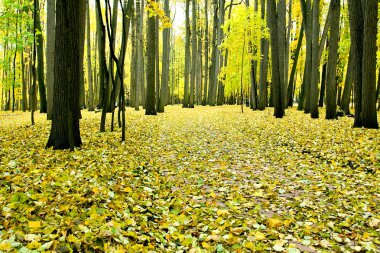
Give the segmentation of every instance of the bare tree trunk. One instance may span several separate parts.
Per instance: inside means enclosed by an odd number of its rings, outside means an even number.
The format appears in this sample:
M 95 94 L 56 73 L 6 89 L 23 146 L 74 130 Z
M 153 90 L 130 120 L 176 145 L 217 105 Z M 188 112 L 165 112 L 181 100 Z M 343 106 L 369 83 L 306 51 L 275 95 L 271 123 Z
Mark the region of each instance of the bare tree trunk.
M 205 71 L 204 78 L 203 97 L 202 104 L 204 107 L 207 103 L 207 97 L 209 78 L 209 30 L 208 25 L 209 27 L 208 12 L 208 0 L 205 0 L 205 5 L 204 9 L 205 15 L 205 44 L 204 48 L 205 54 Z
M 157 115 L 156 108 L 155 85 L 155 63 L 156 56 L 155 54 L 156 24 L 155 26 L 156 21 L 156 17 L 148 17 L 147 32 L 147 66 L 151 66 L 147 70 L 147 81 L 146 104 L 146 110 L 145 115 Z M 156 0 L 151 0 L 154 2 Z
M 46 24 L 47 28 L 46 45 L 46 61 L 47 95 L 47 115 L 48 121 L 52 119 L 53 104 L 54 84 L 54 62 L 55 40 L 55 16 L 56 0 L 48 0 L 47 3 L 47 20 Z
M 327 78 L 326 91 L 326 119 L 336 119 L 337 96 L 336 69 L 338 57 L 339 30 L 340 8 L 340 0 L 332 0 L 330 4 L 331 4 L 333 9 L 331 17 L 331 23 L 330 36 L 328 46 L 329 53 L 328 54 L 327 73 L 326 80 Z
M 312 71 L 311 75 L 310 98 L 310 108 L 311 118 L 319 118 L 318 103 L 318 97 L 319 91 L 318 93 L 319 71 L 319 61 L 318 57 L 319 45 L 319 33 L 320 29 L 319 18 L 319 6 L 320 0 L 313 0 L 313 9 L 312 14 L 313 12 L 312 45 Z
M 164 28 L 163 32 L 163 41 L 162 62 L 162 73 L 161 88 L 160 101 L 159 105 L 158 112 L 164 112 L 164 109 L 167 104 L 169 85 L 169 79 L 170 57 L 170 29 L 168 28 Z M 165 15 L 170 18 L 169 0 L 165 0 L 164 5 Z
M 86 1 L 86 6 L 87 12 L 86 10 L 87 26 L 87 61 L 88 77 L 89 97 L 88 106 L 88 110 L 90 111 L 94 111 L 93 94 L 93 82 L 92 73 L 91 54 L 91 30 L 90 23 L 91 25 L 90 19 L 90 15 L 89 0 Z
M 298 60 L 302 44 L 302 42 L 304 34 L 304 24 L 302 23 L 301 25 L 300 32 L 297 44 L 297 49 L 296 47 L 295 55 L 291 72 L 289 80 L 288 89 L 287 96 L 288 94 L 288 106 L 292 107 L 293 105 L 293 95 L 295 88 L 295 80 L 296 70 L 298 62 Z
M 36 21 L 36 25 L 35 29 L 36 29 L 38 33 L 36 34 L 37 44 L 37 51 L 38 67 L 37 71 L 38 77 L 38 82 L 40 101 L 40 113 L 46 113 L 47 111 L 47 102 L 46 97 L 45 82 L 44 77 L 45 79 L 44 70 L 44 61 L 43 42 L 43 38 L 41 25 L 40 14 L 40 7 L 39 0 L 33 0 L 35 1 L 36 15 L 35 14 Z
M 190 0 L 186 0 L 186 19 L 185 24 L 186 28 L 186 32 L 185 53 L 185 70 L 184 75 L 185 73 L 184 83 L 184 94 L 183 105 L 184 109 L 189 107 L 189 87 L 190 57 L 190 16 L 189 18 L 190 12 Z
M 365 128 L 372 128 L 376 129 L 379 127 L 378 125 L 376 109 L 376 55 L 377 48 L 376 43 L 377 38 L 378 4 L 378 0 L 366 0 L 363 9 L 365 14 L 364 23 L 363 49 L 363 53 L 362 88 L 362 123 Z
M 341 101 L 341 108 L 343 111 L 345 115 L 350 115 L 350 98 L 352 87 L 353 66 L 353 56 L 352 49 L 350 49 L 349 57 L 348 60 L 348 64 L 346 72 L 345 84 L 344 86 L 343 93 Z
M 268 15 L 270 23 L 270 33 L 271 45 L 272 67 L 272 82 L 273 90 L 274 114 L 275 118 L 282 118 L 284 114 L 281 89 L 282 89 L 280 78 L 280 73 L 281 75 L 279 60 L 280 62 L 279 55 L 279 49 L 278 42 L 279 44 L 278 35 L 278 26 L 277 28 L 278 23 L 277 16 L 278 16 L 276 8 L 276 4 L 275 0 L 268 0 Z
M 192 40 L 191 45 L 192 43 L 191 49 L 192 53 L 191 62 L 192 68 L 191 66 L 190 86 L 190 91 L 189 108 L 194 108 L 194 93 L 196 78 L 197 58 L 197 37 L 196 28 L 197 30 L 196 23 L 197 14 L 196 9 L 196 0 L 192 0 L 192 27 L 191 38 Z

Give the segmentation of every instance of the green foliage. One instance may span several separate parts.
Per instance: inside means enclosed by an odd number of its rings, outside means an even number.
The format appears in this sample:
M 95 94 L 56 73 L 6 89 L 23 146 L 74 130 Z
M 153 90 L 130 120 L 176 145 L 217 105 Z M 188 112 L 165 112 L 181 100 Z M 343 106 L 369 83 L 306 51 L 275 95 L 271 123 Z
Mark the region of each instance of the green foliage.
M 223 55 L 225 56 L 228 49 L 229 62 L 227 66 L 222 68 L 219 74 L 219 78 L 225 85 L 225 95 L 228 96 L 236 93 L 240 88 L 241 68 L 243 67 L 243 76 L 244 91 L 247 92 L 249 87 L 250 62 L 253 60 L 260 61 L 260 38 L 264 37 L 268 37 L 268 32 L 266 28 L 265 21 L 261 19 L 258 13 L 254 12 L 253 7 L 248 8 L 243 5 L 239 5 L 234 8 L 231 18 L 225 22 L 223 29 L 225 34 L 225 38 L 220 48 Z M 241 65 L 241 60 L 243 53 L 243 47 L 244 49 L 244 59 L 243 66 Z M 253 52 L 250 53 L 251 47 Z

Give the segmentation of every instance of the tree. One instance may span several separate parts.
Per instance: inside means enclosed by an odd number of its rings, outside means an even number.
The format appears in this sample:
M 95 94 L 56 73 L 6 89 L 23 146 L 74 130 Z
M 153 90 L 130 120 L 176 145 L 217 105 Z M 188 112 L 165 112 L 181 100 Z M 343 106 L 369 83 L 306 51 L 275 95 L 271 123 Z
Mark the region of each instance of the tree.
M 168 95 L 169 83 L 169 77 L 170 55 L 170 28 L 164 28 L 162 34 L 163 32 L 163 43 L 162 64 L 162 75 L 161 88 L 160 101 L 158 111 L 160 112 L 164 112 L 164 108 L 167 104 Z M 170 17 L 169 2 L 169 0 L 165 0 L 164 4 L 165 14 L 168 17 Z
M 364 24 L 363 44 L 362 79 L 362 123 L 365 128 L 378 128 L 376 108 L 376 55 L 377 47 L 376 47 L 378 15 L 378 0 L 365 0 L 363 7 L 363 13 L 365 13 Z
M 35 28 L 37 32 L 36 35 L 37 45 L 37 57 L 38 67 L 37 71 L 38 79 L 38 84 L 40 99 L 40 112 L 43 113 L 47 113 L 47 102 L 46 97 L 45 82 L 44 65 L 43 38 L 41 25 L 40 12 L 40 7 L 39 0 L 34 0 L 35 6 L 35 12 L 36 26 Z
M 326 119 L 336 119 L 336 106 L 337 106 L 336 102 L 337 98 L 336 70 L 338 54 L 339 30 L 340 8 L 340 0 L 332 0 L 331 4 L 333 5 L 333 9 L 331 19 L 331 23 L 330 36 L 328 46 L 329 50 L 327 67 L 326 82 Z
M 184 91 L 183 107 L 185 108 L 189 107 L 189 87 L 190 57 L 190 32 L 191 34 L 190 27 L 190 16 L 189 18 L 190 12 L 190 0 L 186 0 L 186 25 L 185 23 L 186 29 L 186 35 L 185 41 L 186 39 L 185 52 L 185 64 Z
M 90 15 L 89 0 L 86 0 L 86 8 L 87 30 L 86 28 L 87 34 L 86 33 L 87 41 L 87 59 L 88 79 L 88 88 L 89 86 L 88 95 L 89 99 L 88 104 L 88 110 L 90 111 L 94 111 L 94 102 L 93 95 L 94 97 L 93 88 L 93 81 L 92 72 L 91 53 L 91 38 Z
M 146 110 L 145 115 L 157 115 L 156 107 L 155 80 L 155 62 L 156 54 L 155 56 L 156 23 L 156 17 L 151 13 L 149 13 L 148 21 L 147 26 L 147 66 L 149 66 L 147 69 L 147 80 L 146 103 Z M 157 1 L 153 0 L 151 2 L 155 3 Z
M 311 76 L 310 93 L 310 97 L 309 101 L 310 105 L 310 110 L 311 118 L 319 118 L 318 103 L 318 97 L 319 91 L 318 93 L 319 70 L 319 61 L 318 57 L 319 47 L 319 34 L 320 30 L 319 17 L 319 4 L 320 0 L 313 0 L 312 20 L 313 24 L 312 25 L 312 62 L 311 60 L 312 68 Z
M 196 0 L 192 0 L 192 24 L 191 29 L 192 27 L 191 38 L 191 51 L 192 55 L 191 60 L 191 66 L 190 87 L 190 93 L 189 104 L 189 108 L 194 108 L 194 93 L 196 78 L 197 58 L 197 40 L 196 25 L 197 19 L 196 21 L 197 16 L 196 7 Z
M 55 48 L 54 86 L 53 101 L 52 124 L 49 139 L 46 146 L 47 148 L 52 147 L 55 149 L 74 149 L 74 147 L 78 147 L 82 144 L 79 125 L 80 115 L 79 99 L 80 91 L 80 69 L 83 64 L 83 59 L 79 56 L 84 54 L 80 53 L 81 45 L 81 39 L 82 33 L 80 24 L 85 11 L 85 0 L 57 0 L 56 9 L 56 25 Z
M 47 118 L 51 120 L 52 116 L 53 104 L 53 99 L 54 77 L 54 54 L 55 48 L 54 50 L 55 42 L 55 16 L 56 0 L 47 1 L 47 21 L 46 52 L 46 66 L 47 100 Z
M 277 16 L 278 16 L 276 8 L 276 0 L 268 0 L 268 13 L 270 25 L 271 52 L 272 60 L 272 83 L 273 87 L 274 111 L 274 116 L 277 118 L 282 118 L 284 114 L 282 98 L 282 91 L 281 93 L 282 88 L 281 84 L 280 75 L 281 71 L 280 70 L 279 57 L 278 34 L 278 30 L 277 23 L 278 25 Z
M 205 16 L 205 40 L 204 45 L 205 45 L 204 49 L 205 53 L 205 68 L 203 93 L 203 97 L 202 104 L 204 107 L 207 103 L 207 95 L 208 87 L 209 75 L 208 77 L 209 72 L 208 67 L 209 69 L 209 32 L 208 25 L 209 27 L 208 16 L 208 0 L 205 0 L 204 4 L 205 4 L 204 8 Z

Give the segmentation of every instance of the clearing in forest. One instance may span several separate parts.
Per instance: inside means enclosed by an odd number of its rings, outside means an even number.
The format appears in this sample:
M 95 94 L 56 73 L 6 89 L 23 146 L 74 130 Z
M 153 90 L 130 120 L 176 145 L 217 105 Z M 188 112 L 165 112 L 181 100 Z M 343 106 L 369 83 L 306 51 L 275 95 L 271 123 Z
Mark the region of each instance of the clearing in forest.
M 142 111 L 126 110 L 127 121 L 126 143 L 120 143 L 120 131 L 99 133 L 100 114 L 84 112 L 81 127 L 83 147 L 72 152 L 44 149 L 51 124 L 45 120 L 46 115 L 36 115 L 36 126 L 30 126 L 30 114 L 0 112 L 0 252 L 37 252 L 53 250 L 57 252 L 241 252 L 261 251 L 308 252 L 379 252 L 380 243 L 380 136 L 377 130 L 354 129 L 352 117 L 329 121 L 322 119 L 313 120 L 307 115 L 293 109 L 287 110 L 285 119 L 278 120 L 272 117 L 273 110 L 258 112 L 248 111 L 242 114 L 239 106 L 203 107 L 183 109 L 178 106 L 168 106 L 165 113 L 158 116 L 144 116 Z

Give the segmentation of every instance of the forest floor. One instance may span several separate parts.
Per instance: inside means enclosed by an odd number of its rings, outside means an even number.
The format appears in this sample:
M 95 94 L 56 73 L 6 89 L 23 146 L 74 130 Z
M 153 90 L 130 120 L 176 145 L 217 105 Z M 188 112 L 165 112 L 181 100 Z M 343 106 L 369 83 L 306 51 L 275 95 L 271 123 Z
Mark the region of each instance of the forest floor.
M 342 118 L 332 121 L 321 119 L 315 120 L 294 109 L 287 110 L 287 116 L 280 121 L 272 117 L 272 109 L 255 113 L 246 108 L 243 115 L 238 106 L 211 107 L 198 107 L 194 109 L 183 109 L 178 106 L 169 106 L 164 114 L 157 116 L 144 116 L 142 112 L 127 110 L 126 143 L 120 143 L 121 131 L 99 133 L 100 114 L 84 112 L 81 127 L 83 147 L 72 152 L 45 150 L 50 127 L 45 115 L 36 114 L 36 126 L 30 126 L 30 113 L 0 113 L 0 252 L 31 252 L 52 251 L 61 252 L 247 252 L 380 252 L 380 135 L 378 130 L 353 129 L 353 118 Z

